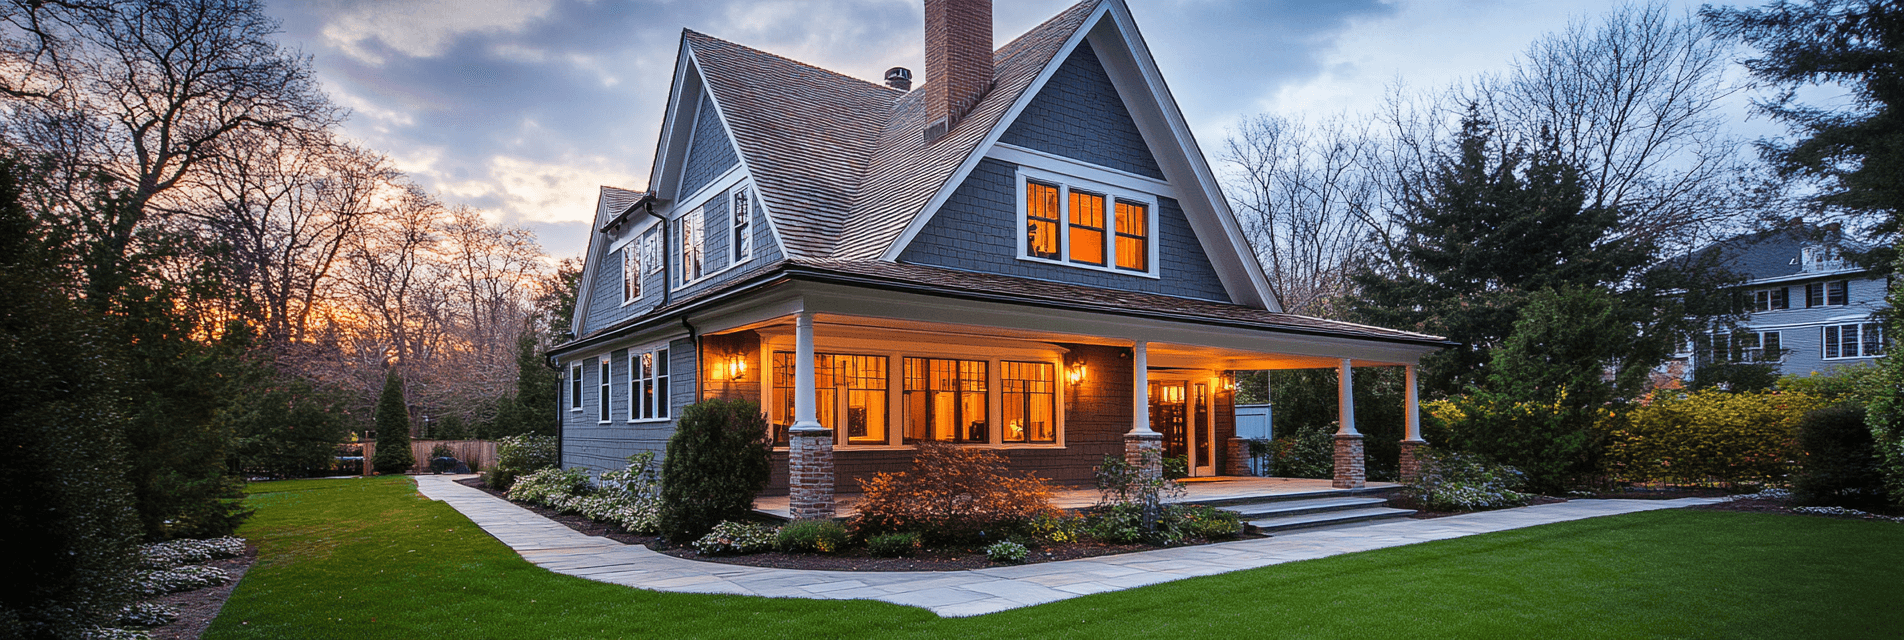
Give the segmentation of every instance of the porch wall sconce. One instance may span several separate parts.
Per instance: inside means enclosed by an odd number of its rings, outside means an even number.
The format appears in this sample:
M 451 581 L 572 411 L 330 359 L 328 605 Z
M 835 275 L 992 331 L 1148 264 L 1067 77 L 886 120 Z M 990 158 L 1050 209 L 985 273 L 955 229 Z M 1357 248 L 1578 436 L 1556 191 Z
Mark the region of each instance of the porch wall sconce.
M 726 360 L 726 368 L 729 380 L 739 381 L 744 375 L 746 370 L 746 358 L 742 355 L 737 353 L 728 356 Z
M 1080 384 L 1087 379 L 1087 368 L 1083 361 L 1078 361 L 1070 364 L 1067 369 L 1066 375 L 1069 382 L 1075 386 Z
M 1221 377 L 1221 388 L 1226 392 L 1234 392 L 1236 389 L 1236 377 L 1234 373 L 1227 373 Z

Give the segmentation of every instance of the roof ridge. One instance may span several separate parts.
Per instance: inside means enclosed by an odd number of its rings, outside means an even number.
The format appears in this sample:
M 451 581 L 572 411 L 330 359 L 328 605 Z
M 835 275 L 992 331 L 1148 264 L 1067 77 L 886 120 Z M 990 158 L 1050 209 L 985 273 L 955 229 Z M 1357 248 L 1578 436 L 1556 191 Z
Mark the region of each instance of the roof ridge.
M 874 82 L 767 51 L 701 32 L 688 28 L 683 28 L 684 33 L 706 39 L 747 50 L 752 53 L 785 61 L 794 65 L 814 70 L 897 94 L 903 94 L 907 93 L 880 83 Z

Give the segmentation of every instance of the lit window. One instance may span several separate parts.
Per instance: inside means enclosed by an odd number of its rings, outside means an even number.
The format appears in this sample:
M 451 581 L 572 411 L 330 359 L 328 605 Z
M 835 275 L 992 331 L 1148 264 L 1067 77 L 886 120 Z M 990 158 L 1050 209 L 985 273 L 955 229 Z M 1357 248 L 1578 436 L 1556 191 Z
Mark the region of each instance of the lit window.
M 1050 363 L 1016 362 L 1001 362 L 1003 442 L 1054 443 L 1056 430 L 1055 366 Z
M 906 404 L 905 437 L 908 442 L 931 440 L 962 443 L 989 443 L 988 423 L 987 362 L 944 359 L 906 358 L 904 395 Z
M 1104 265 L 1105 239 L 1105 200 L 1103 196 L 1081 191 L 1072 191 L 1070 195 L 1069 238 L 1071 245 L 1071 262 L 1100 265 Z
M 1061 212 L 1058 187 L 1029 181 L 1026 185 L 1027 237 L 1027 252 L 1035 258 L 1060 259 L 1060 242 L 1059 229 Z
M 1117 268 L 1141 271 L 1147 270 L 1148 256 L 1148 224 L 1147 209 L 1145 205 L 1119 200 L 1116 205 L 1116 234 Z
M 603 355 L 598 362 L 599 374 L 598 405 L 598 422 L 608 422 L 611 418 L 611 358 L 607 355 Z
M 669 417 L 669 403 L 668 382 L 669 374 L 668 349 L 661 348 L 648 351 L 631 351 L 628 383 L 630 399 L 629 420 L 646 420 L 665 419 Z
M 750 230 L 751 212 L 747 189 L 743 185 L 734 192 L 731 210 L 731 219 L 732 239 L 730 243 L 731 249 L 731 264 L 738 264 L 748 259 L 751 251 L 751 235 Z
M 816 420 L 824 426 L 844 435 L 848 444 L 888 444 L 887 426 L 889 422 L 887 370 L 888 358 L 881 356 L 815 354 Z M 787 445 L 787 432 L 794 420 L 795 353 L 776 352 L 773 359 L 773 396 L 771 409 L 775 444 Z
M 1874 323 L 1834 325 L 1823 327 L 1823 357 L 1828 359 L 1847 358 L 1876 357 L 1884 355 L 1884 343 L 1882 325 Z

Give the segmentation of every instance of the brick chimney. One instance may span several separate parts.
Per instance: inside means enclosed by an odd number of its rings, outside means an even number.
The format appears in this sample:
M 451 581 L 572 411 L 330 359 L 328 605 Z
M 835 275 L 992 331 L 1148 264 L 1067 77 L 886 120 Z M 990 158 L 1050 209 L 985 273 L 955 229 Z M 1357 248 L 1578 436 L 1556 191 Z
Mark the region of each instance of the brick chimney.
M 993 17 L 991 0 L 925 0 L 925 84 L 927 116 L 924 137 L 929 143 L 941 137 L 975 106 L 992 86 L 994 78 L 993 59 Z

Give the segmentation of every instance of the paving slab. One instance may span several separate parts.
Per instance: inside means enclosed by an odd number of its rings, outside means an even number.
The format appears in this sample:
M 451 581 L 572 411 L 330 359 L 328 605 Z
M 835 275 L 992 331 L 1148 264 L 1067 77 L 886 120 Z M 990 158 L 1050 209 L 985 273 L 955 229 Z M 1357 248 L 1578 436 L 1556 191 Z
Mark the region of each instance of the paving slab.
M 1583 500 L 1422 520 L 1392 520 L 1346 528 L 1296 531 L 1265 538 L 1029 565 L 942 572 L 842 572 L 754 567 L 677 558 L 645 548 L 582 534 L 487 493 L 453 482 L 466 476 L 417 476 L 419 493 L 448 504 L 535 565 L 558 573 L 654 591 L 731 594 L 822 599 L 868 599 L 924 608 L 944 617 L 974 616 L 1093 594 L 1342 554 L 1595 517 L 1714 503 L 1718 498 L 1688 498 L 1673 500 Z M 1308 487 L 1287 482 L 1292 489 Z

